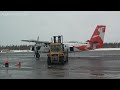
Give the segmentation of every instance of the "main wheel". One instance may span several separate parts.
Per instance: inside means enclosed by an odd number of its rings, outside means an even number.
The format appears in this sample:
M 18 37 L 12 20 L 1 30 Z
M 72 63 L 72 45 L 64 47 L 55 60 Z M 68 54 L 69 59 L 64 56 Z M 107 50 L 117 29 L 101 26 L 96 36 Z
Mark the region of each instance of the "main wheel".
M 40 54 L 38 52 L 35 56 L 37 56 L 35 57 L 39 59 L 40 58 Z
M 61 64 L 64 65 L 65 61 L 64 62 L 64 57 L 62 57 L 61 60 Z
M 66 58 L 66 62 L 68 62 L 68 55 Z

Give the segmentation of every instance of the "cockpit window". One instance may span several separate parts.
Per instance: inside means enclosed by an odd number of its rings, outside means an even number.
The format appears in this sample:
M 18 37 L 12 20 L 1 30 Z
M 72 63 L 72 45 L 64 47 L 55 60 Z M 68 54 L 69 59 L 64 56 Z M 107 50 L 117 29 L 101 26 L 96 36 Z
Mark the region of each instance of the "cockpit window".
M 52 45 L 51 47 L 51 51 L 60 51 L 62 48 L 62 46 L 60 45 Z

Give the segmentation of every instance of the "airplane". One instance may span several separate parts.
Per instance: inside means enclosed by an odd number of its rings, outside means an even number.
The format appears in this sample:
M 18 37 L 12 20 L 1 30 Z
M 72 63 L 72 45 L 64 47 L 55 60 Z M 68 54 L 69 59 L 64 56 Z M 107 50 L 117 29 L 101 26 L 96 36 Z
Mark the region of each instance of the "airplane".
M 89 43 L 86 43 L 86 45 L 77 45 L 79 46 L 74 45 L 74 48 L 76 48 L 82 51 L 89 50 L 93 50 L 91 49 L 95 50 L 94 49 L 102 48 L 103 47 L 104 39 L 105 32 L 106 28 L 106 26 L 102 25 L 97 25 L 97 26 L 90 40 L 85 41 Z
M 101 48 L 103 47 L 104 39 L 105 32 L 106 30 L 106 26 L 104 25 L 97 25 L 93 34 L 91 38 L 89 39 L 91 40 L 87 40 L 85 43 L 77 42 L 79 41 L 74 41 L 64 42 L 63 45 L 64 43 L 64 48 L 67 48 L 69 52 L 76 52 L 83 51 L 92 50 L 96 49 Z M 40 57 L 40 54 L 38 53 L 43 52 L 47 52 L 45 53 L 49 52 L 49 47 L 50 49 L 49 44 L 52 42 L 46 41 L 39 41 L 39 35 L 37 39 L 38 40 L 22 40 L 20 41 L 29 42 L 33 42 L 36 44 L 30 48 L 30 50 L 35 52 L 35 55 L 39 55 Z

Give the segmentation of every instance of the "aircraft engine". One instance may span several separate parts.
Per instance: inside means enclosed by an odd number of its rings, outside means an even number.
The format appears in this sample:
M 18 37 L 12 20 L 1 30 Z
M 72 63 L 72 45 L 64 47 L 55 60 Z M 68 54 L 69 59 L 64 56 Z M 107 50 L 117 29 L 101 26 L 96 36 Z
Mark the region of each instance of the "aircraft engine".
M 37 46 L 36 49 L 36 50 L 40 50 L 41 46 Z

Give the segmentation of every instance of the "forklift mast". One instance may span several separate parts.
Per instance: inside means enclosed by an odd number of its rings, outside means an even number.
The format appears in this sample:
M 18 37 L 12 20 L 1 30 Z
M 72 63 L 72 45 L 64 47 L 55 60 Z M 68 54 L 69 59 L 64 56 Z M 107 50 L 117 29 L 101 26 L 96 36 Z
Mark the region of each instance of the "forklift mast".
M 53 38 L 51 38 L 51 43 L 63 43 L 63 36 L 61 35 L 57 36 L 53 36 Z

